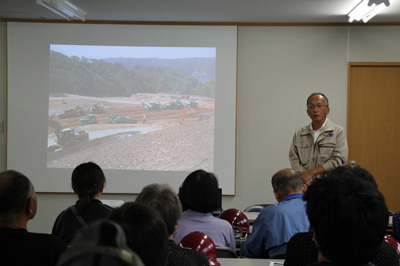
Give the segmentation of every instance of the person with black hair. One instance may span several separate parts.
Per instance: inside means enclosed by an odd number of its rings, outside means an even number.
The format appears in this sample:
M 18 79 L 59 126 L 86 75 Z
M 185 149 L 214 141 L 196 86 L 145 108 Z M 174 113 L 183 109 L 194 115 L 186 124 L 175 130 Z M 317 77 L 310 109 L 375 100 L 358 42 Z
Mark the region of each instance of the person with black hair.
M 150 184 L 142 189 L 139 195 L 136 197 L 135 202 L 139 202 L 147 204 L 159 211 L 166 224 L 169 237 L 169 241 L 168 266 L 208 266 L 209 264 L 208 259 L 200 252 L 190 249 L 185 249 L 177 246 L 177 245 L 173 240 L 173 234 L 177 226 L 179 220 L 182 214 L 182 207 L 178 196 L 172 187 L 166 184 Z
M 285 266 L 306 266 L 310 264 L 318 262 L 318 249 L 313 239 L 313 232 L 302 232 L 294 235 L 289 241 L 287 246 L 285 262 L 284 263 Z M 395 248 L 388 242 L 384 241 L 383 240 L 377 257 L 372 260 L 372 263 L 377 266 L 399 266 L 399 257 L 397 252 Z
M 228 247 L 236 251 L 236 244 L 233 230 L 231 225 L 225 220 L 213 217 L 212 212 L 218 208 L 218 201 L 220 195 L 218 181 L 214 174 L 203 170 L 198 170 L 189 174 L 182 184 L 178 194 L 183 207 L 188 210 L 183 212 L 182 216 L 178 222 L 178 225 L 174 233 L 173 238 L 176 244 L 186 235 L 192 232 L 197 231 L 201 232 L 209 236 L 214 242 L 217 247 Z
M 110 206 L 103 204 L 99 199 L 104 189 L 106 181 L 103 171 L 98 165 L 92 162 L 89 162 L 78 165 L 73 171 L 71 179 L 73 192 L 77 194 L 79 199 L 76 204 L 71 206 L 59 214 L 53 226 L 52 234 L 59 237 L 69 245 L 75 233 L 78 229 L 87 227 L 87 225 L 94 221 L 106 218 L 112 209 Z
M 362 265 L 369 265 L 377 256 L 382 244 L 383 239 L 387 229 L 389 215 L 383 194 L 378 190 L 377 186 L 358 174 L 361 173 L 358 168 L 353 171 L 349 166 L 347 169 L 340 168 L 327 172 L 320 177 L 313 180 L 312 186 L 309 186 L 304 195 L 304 200 L 307 202 L 306 207 L 307 214 L 313 231 L 313 238 L 319 251 L 318 258 L 318 262 L 311 265 L 347 265 L 351 266 Z
M 271 181 L 273 192 L 278 203 L 268 206 L 262 210 L 254 222 L 252 231 L 250 235 L 246 240 L 243 246 L 243 252 L 246 257 L 255 258 L 269 258 L 277 253 L 286 251 L 287 243 L 294 234 L 300 232 L 310 232 L 310 224 L 307 217 L 305 209 L 305 203 L 302 198 L 306 187 L 298 173 L 292 169 L 283 169 L 274 174 Z
M 308 115 L 312 120 L 311 124 L 303 127 L 299 129 L 295 132 L 289 153 L 289 158 L 292 168 L 300 174 L 304 183 L 311 184 L 313 177 L 323 173 L 325 171 L 331 170 L 346 163 L 348 155 L 348 149 L 345 131 L 339 126 L 331 122 L 327 117 L 330 111 L 328 98 L 323 93 L 312 93 L 308 98 L 306 102 Z
M 67 245 L 59 238 L 49 234 L 32 233 L 27 231 L 27 222 L 35 217 L 37 210 L 37 197 L 33 185 L 29 179 L 23 174 L 13 170 L 9 170 L 0 173 L 0 260 L 1 265 L 13 266 L 16 265 L 31 265 L 54 266 L 57 262 L 62 254 L 67 248 Z
M 145 265 L 158 266 L 163 266 L 167 265 L 168 247 L 168 235 L 165 223 L 159 212 L 148 204 L 137 202 L 127 202 L 120 207 L 113 210 L 109 215 L 108 220 L 115 222 L 121 226 L 125 233 L 128 247 L 139 256 Z

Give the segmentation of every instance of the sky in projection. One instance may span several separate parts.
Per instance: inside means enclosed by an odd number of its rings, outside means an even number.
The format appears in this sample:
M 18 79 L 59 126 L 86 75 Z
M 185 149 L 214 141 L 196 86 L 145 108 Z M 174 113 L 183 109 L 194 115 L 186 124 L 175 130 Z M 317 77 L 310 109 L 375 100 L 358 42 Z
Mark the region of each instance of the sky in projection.
M 115 46 L 69 45 L 55 45 L 50 45 L 50 50 L 62 53 L 70 57 L 72 56 L 85 57 L 92 59 L 113 58 L 119 57 L 132 58 L 153 58 L 174 59 L 198 57 L 216 57 L 216 47 L 161 47 Z

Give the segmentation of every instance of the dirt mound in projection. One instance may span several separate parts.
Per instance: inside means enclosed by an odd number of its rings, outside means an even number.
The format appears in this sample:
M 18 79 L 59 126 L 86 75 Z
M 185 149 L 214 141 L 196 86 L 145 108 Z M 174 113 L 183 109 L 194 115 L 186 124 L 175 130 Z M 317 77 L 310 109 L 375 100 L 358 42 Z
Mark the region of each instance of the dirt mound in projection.
M 93 161 L 97 162 L 106 169 L 164 170 L 191 170 L 201 168 L 213 172 L 214 132 L 214 111 L 215 103 L 209 99 L 195 98 L 202 112 L 210 114 L 210 119 L 199 121 L 200 116 L 199 112 L 186 113 L 184 121 L 182 109 L 169 109 L 154 111 L 147 110 L 141 103 L 143 98 L 147 103 L 151 101 L 169 102 L 176 100 L 167 94 L 156 94 L 145 93 L 133 95 L 129 97 L 112 97 L 102 98 L 72 95 L 52 96 L 49 101 L 49 118 L 53 119 L 64 128 L 80 128 L 89 132 L 89 140 L 57 151 L 48 153 L 48 167 L 55 168 L 73 168 L 85 161 Z M 95 103 L 103 107 L 105 112 L 94 114 L 99 123 L 80 126 L 80 118 L 86 118 L 90 113 L 89 106 Z M 55 115 L 63 110 L 73 109 L 77 104 L 84 108 L 85 114 L 81 116 L 64 118 Z M 127 117 L 137 120 L 137 124 L 124 124 L 106 123 L 108 117 L 114 113 L 122 118 Z M 48 141 L 54 143 L 54 129 L 48 126 Z M 142 123 L 144 114 L 146 115 L 146 124 Z M 92 137 L 97 134 L 104 134 L 99 137 Z M 182 102 L 191 100 L 181 98 Z
M 136 132 L 128 132 L 107 137 L 65 148 L 58 152 L 53 153 L 48 155 L 48 167 L 55 168 L 73 168 L 85 161 L 93 161 L 99 164 L 104 169 L 158 170 L 163 171 L 169 170 L 180 171 L 192 171 L 198 169 L 203 169 L 207 171 L 213 171 L 214 153 L 214 120 L 210 119 L 205 121 L 197 121 L 189 123 L 141 134 Z

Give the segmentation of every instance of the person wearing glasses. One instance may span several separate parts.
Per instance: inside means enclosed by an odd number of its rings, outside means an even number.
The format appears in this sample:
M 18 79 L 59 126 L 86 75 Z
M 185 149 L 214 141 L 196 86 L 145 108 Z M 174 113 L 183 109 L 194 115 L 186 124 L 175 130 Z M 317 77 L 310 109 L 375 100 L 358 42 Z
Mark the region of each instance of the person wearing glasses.
M 292 168 L 300 174 L 303 181 L 306 185 L 310 185 L 313 179 L 313 177 L 335 168 L 346 163 L 348 155 L 348 149 L 345 130 L 342 127 L 331 122 L 327 117 L 330 111 L 328 98 L 323 93 L 312 93 L 307 100 L 307 114 L 312 120 L 311 124 L 303 127 L 299 129 L 295 132 L 289 153 L 289 158 Z

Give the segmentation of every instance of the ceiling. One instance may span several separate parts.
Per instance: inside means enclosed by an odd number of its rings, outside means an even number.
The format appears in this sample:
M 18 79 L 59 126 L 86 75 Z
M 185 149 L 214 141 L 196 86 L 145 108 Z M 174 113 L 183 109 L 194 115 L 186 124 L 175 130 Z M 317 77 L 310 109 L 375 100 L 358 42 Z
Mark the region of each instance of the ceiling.
M 347 23 L 347 13 L 361 0 L 70 0 L 70 2 L 87 12 L 86 21 L 140 21 L 163 22 L 190 22 L 239 23 Z M 37 4 L 35 0 L 0 0 L 0 20 L 4 21 L 17 19 L 52 20 L 65 20 L 65 19 Z M 400 22 L 400 0 L 390 0 L 391 5 L 367 23 Z

